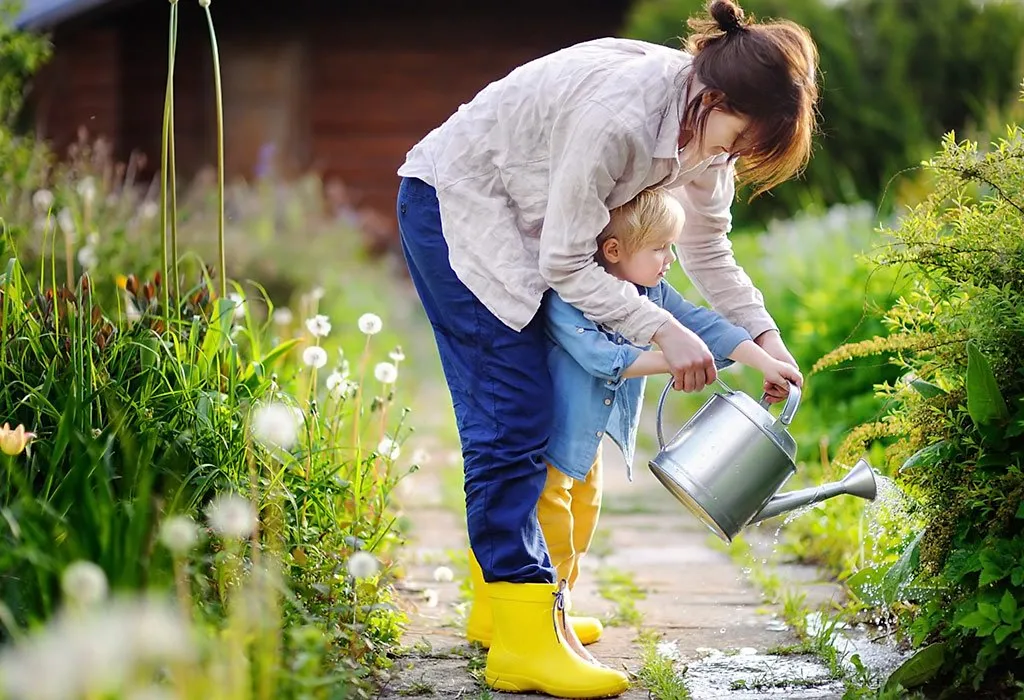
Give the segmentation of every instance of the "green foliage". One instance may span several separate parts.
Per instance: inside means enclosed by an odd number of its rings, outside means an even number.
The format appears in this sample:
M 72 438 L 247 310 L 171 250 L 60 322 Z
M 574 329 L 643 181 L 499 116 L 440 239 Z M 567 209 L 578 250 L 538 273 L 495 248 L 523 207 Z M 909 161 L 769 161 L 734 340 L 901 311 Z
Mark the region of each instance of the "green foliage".
M 885 420 L 896 440 L 886 448 L 887 466 L 900 486 L 918 501 L 925 526 L 913 545 L 912 567 L 903 556 L 888 573 L 902 582 L 900 601 L 894 608 L 914 644 L 943 643 L 946 651 L 939 682 L 975 688 L 1013 686 L 1013 672 L 1024 649 L 1024 565 L 1024 470 L 1024 311 L 1024 146 L 1024 130 L 1013 125 L 985 151 L 977 143 L 946 137 L 941 152 L 927 164 L 935 176 L 935 191 L 888 232 L 897 243 L 880 253 L 882 263 L 903 268 L 911 275 L 915 286 L 884 314 L 892 334 L 871 349 L 891 356 L 894 363 L 930 388 L 923 392 L 916 380 L 886 385 L 881 390 L 890 403 Z M 839 350 L 829 362 L 839 362 L 852 353 Z
M 1024 7 L 1012 1 L 937 0 L 928 3 L 911 0 L 850 0 L 838 3 L 821 0 L 746 0 L 740 4 L 755 17 L 790 19 L 808 28 L 818 45 L 822 75 L 821 134 L 804 179 L 778 187 L 773 196 L 758 198 L 749 210 L 738 210 L 739 221 L 766 220 L 773 216 L 788 216 L 815 201 L 830 203 L 888 199 L 888 186 L 893 176 L 918 164 L 932 149 L 932 144 L 945 133 L 982 119 L 990 106 L 1011 102 L 1021 65 Z M 642 0 L 633 7 L 626 29 L 631 36 L 678 46 L 675 37 L 686 34 L 684 19 L 703 10 L 705 0 Z
M 24 101 L 26 86 L 30 78 L 50 57 L 51 49 L 48 41 L 38 35 L 17 31 L 12 28 L 12 21 L 21 3 L 10 0 L 1 0 L 0 5 L 0 134 L 5 129 L 10 127 L 20 114 Z

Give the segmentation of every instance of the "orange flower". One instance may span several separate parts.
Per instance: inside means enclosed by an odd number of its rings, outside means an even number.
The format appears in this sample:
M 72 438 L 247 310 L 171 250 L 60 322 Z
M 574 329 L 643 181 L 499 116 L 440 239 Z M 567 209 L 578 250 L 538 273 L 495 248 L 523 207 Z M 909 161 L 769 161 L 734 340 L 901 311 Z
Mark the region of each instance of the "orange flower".
M 9 424 L 5 423 L 0 431 L 0 451 L 9 456 L 15 456 L 23 452 L 27 446 L 36 435 L 25 430 L 24 426 L 19 424 L 15 429 L 11 429 Z

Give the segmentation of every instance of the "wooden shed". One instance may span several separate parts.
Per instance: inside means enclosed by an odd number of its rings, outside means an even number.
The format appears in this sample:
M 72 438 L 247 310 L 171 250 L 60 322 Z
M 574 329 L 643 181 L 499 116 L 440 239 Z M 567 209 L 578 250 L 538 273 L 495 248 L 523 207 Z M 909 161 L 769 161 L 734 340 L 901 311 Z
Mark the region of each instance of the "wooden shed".
M 409 147 L 483 87 L 526 60 L 580 41 L 619 32 L 629 0 L 520 0 L 510 3 L 464 0 L 214 0 L 211 6 L 219 38 L 226 116 L 226 160 L 230 175 L 248 177 L 272 164 L 282 176 L 311 171 L 342 180 L 360 207 L 371 207 L 391 218 L 397 184 L 395 171 Z M 165 86 L 169 8 L 167 0 L 28 0 L 17 24 L 23 27 L 53 32 L 54 58 L 35 80 L 30 102 L 37 130 L 60 151 L 73 141 L 80 127 L 111 141 L 119 158 L 137 150 L 148 154 L 151 169 L 159 156 L 163 95 Z M 213 162 L 215 141 L 212 62 L 205 16 L 196 0 L 181 0 L 176 79 L 177 160 L 183 176 Z

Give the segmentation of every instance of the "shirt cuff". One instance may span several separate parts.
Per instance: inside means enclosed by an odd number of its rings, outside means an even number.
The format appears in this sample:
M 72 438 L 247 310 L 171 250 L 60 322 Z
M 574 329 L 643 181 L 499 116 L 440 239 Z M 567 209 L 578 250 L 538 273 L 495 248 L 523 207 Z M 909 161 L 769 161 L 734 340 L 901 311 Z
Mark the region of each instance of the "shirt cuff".
M 621 386 L 626 379 L 624 375 L 626 371 L 639 357 L 643 351 L 639 348 L 629 345 L 621 345 L 615 359 L 613 367 L 614 373 L 610 379 L 606 381 L 606 385 L 609 389 L 616 390 Z
M 715 341 L 709 348 L 714 356 L 716 361 L 731 362 L 728 358 L 742 342 L 752 340 L 751 336 L 746 329 L 738 326 L 734 326 Z

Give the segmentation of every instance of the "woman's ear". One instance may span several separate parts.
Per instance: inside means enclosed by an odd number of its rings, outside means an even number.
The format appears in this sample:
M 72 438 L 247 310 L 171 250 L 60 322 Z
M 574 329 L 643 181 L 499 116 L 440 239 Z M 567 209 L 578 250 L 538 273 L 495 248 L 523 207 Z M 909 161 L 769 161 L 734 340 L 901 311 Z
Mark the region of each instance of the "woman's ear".
M 601 244 L 600 251 L 604 260 L 610 263 L 617 263 L 622 259 L 624 252 L 618 240 L 614 237 L 610 237 Z

